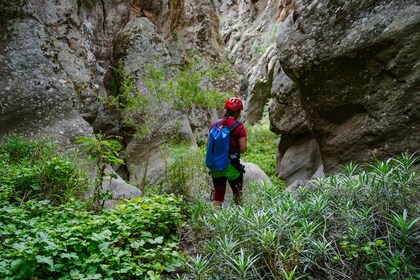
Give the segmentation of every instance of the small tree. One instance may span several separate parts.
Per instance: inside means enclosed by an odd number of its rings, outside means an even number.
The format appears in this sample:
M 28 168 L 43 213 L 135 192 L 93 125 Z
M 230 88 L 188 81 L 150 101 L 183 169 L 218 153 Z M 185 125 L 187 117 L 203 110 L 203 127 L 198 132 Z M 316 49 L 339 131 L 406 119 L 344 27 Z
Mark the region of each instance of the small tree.
M 231 75 L 226 64 L 211 67 L 205 66 L 204 60 L 200 57 L 188 54 L 185 59 L 185 64 L 179 67 L 171 66 L 161 70 L 153 63 L 145 66 L 146 72 L 144 76 L 127 75 L 122 68 L 112 68 L 120 78 L 119 94 L 110 98 L 108 103 L 116 106 L 121 113 L 124 125 L 135 129 L 133 136 L 145 144 L 145 159 L 142 179 L 140 183 L 140 188 L 143 193 L 147 182 L 147 172 L 153 146 L 157 144 L 155 139 L 162 139 L 166 136 L 162 132 L 162 128 L 172 119 L 177 112 L 188 114 L 195 108 L 215 108 L 221 105 L 226 98 L 225 94 L 215 89 L 212 82 L 224 75 Z M 145 90 L 138 90 L 139 84 L 144 84 Z
M 93 192 L 92 203 L 92 208 L 95 213 L 99 213 L 102 211 L 105 200 L 107 197 L 105 192 L 103 192 L 102 184 L 106 175 L 105 168 L 111 164 L 124 164 L 123 160 L 118 158 L 122 146 L 117 137 L 107 139 L 100 134 L 89 136 L 84 136 L 78 137 L 76 143 L 81 145 L 84 151 L 89 157 L 95 161 L 97 169 Z M 116 177 L 115 173 L 109 175 L 111 180 Z

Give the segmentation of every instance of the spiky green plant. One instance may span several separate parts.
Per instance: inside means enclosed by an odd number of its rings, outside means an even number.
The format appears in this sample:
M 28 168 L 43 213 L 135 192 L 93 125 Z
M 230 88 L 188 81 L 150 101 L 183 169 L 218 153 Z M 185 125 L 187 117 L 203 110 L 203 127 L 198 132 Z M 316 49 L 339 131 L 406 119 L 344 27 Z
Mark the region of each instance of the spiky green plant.
M 243 206 L 226 208 L 215 212 L 210 211 L 201 216 L 197 215 L 195 221 L 206 228 L 206 237 L 207 242 L 203 242 L 202 253 L 211 255 L 212 260 L 208 264 L 215 277 L 224 277 L 227 270 L 241 280 L 251 275 L 257 279 L 297 279 L 302 278 L 327 279 L 415 279 L 420 271 L 419 220 L 419 206 L 420 194 L 416 165 L 419 157 L 403 155 L 385 161 L 361 165 L 354 163 L 348 165 L 343 173 L 339 173 L 318 179 L 308 188 L 301 188 L 295 194 L 285 193 L 281 187 L 265 184 L 257 184 L 249 186 L 246 193 Z
M 209 262 L 210 261 L 201 255 L 198 255 L 194 257 L 190 257 L 190 261 L 187 265 L 191 274 L 193 275 L 194 279 L 201 280 L 208 279 L 210 272 L 210 267 L 208 266 Z

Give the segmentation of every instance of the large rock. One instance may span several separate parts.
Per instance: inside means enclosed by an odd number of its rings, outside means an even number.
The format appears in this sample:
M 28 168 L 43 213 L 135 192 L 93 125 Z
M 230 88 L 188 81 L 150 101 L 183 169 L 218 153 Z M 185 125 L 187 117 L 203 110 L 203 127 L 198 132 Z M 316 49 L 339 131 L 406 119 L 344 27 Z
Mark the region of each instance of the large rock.
M 41 23 L 30 16 L 33 12 L 30 5 L 27 3 L 19 7 L 11 5 L 0 8 L 4 11 L 13 10 L 22 16 L 15 19 L 11 18 L 0 21 L 0 71 L 0 138 L 6 133 L 16 133 L 34 137 L 41 137 L 52 136 L 66 143 L 78 135 L 85 135 L 91 133 L 91 129 L 88 123 L 79 114 L 79 105 L 75 90 L 61 64 L 54 59 L 54 47 L 51 42 L 48 34 Z
M 261 120 L 264 110 L 270 99 L 270 90 L 273 76 L 272 67 L 277 60 L 277 55 L 275 51 L 275 44 L 278 32 L 282 22 L 293 7 L 293 1 L 289 0 L 273 1 L 269 0 L 251 1 L 219 1 L 220 25 L 220 32 L 227 52 L 226 57 L 236 71 L 243 78 L 237 89 L 245 104 L 245 114 L 243 116 L 247 123 L 253 124 Z
M 113 205 L 119 201 L 125 199 L 129 199 L 141 196 L 142 192 L 137 188 L 127 183 L 119 176 L 115 172 L 109 165 L 106 169 L 106 173 L 107 175 L 102 183 L 103 191 L 108 191 L 112 195 L 113 199 L 107 200 L 105 203 L 106 206 L 109 207 Z M 117 177 L 111 179 L 112 174 Z
M 281 140 L 279 146 L 279 155 L 277 161 L 276 175 L 281 179 L 285 181 L 286 185 L 288 185 L 298 180 L 305 180 L 311 178 L 322 166 L 322 162 L 318 146 L 316 142 L 310 134 L 292 135 L 281 135 Z
M 273 80 L 271 88 L 271 94 L 273 98 L 273 101 L 270 105 L 269 112 L 270 126 L 270 130 L 278 134 L 283 134 L 300 135 L 308 132 L 308 128 L 305 111 L 302 106 L 300 99 L 300 93 L 295 83 L 285 74 L 280 65 L 281 64 L 277 62 L 273 70 Z
M 119 67 L 118 63 L 122 61 L 127 74 L 141 75 L 145 73 L 144 65 L 159 55 L 160 68 L 173 63 L 173 56 L 178 60 L 187 49 L 195 49 L 217 60 L 223 60 L 223 50 L 218 36 L 219 18 L 213 0 L 190 1 L 110 0 L 77 1 L 23 0 L 21 1 L 3 1 L 0 7 L 0 35 L 2 39 L 0 43 L 0 135 L 11 132 L 40 137 L 52 136 L 70 144 L 76 135 L 90 134 L 94 131 L 110 134 L 124 135 L 125 131 L 121 124 L 118 113 L 101 102 L 107 95 L 115 90 L 113 82 L 110 78 L 109 65 Z M 177 112 L 168 115 L 168 124 L 162 127 L 163 134 L 169 138 L 178 137 L 191 140 L 193 129 L 205 131 L 208 125 L 208 113 L 195 110 L 193 116 L 182 116 Z M 158 172 L 150 178 L 159 178 L 163 169 L 163 159 L 159 160 L 158 146 L 165 140 L 159 138 L 152 146 L 129 144 L 126 154 L 132 156 L 128 161 L 129 168 L 134 173 L 133 177 L 143 173 L 143 169 L 133 170 L 134 166 L 144 166 L 144 156 L 152 148 L 152 162 L 158 162 L 149 170 Z M 145 88 L 140 81 L 138 85 L 139 91 Z M 171 109 L 166 108 L 160 112 L 164 114 Z
M 392 1 L 356 0 L 340 1 L 330 0 L 320 1 L 298 1 L 294 12 L 286 19 L 278 38 L 278 55 L 284 71 L 297 85 L 309 130 L 319 145 L 325 170 L 329 172 L 349 161 L 369 162 L 373 158 L 383 158 L 403 152 L 416 152 L 420 147 L 419 125 L 420 121 L 420 70 L 419 66 L 420 54 L 420 3 L 415 0 Z
M 261 183 L 272 184 L 272 183 L 270 179 L 266 174 L 258 165 L 254 164 L 255 163 L 240 161 L 242 162 L 240 163 L 244 165 L 245 173 L 243 179 L 243 183 L 245 187 L 250 184 L 253 183 Z
M 281 179 L 288 185 L 297 180 L 306 180 L 312 177 L 322 164 L 321 156 L 319 148 L 316 142 L 309 131 L 306 118 L 306 114 L 302 106 L 300 99 L 300 93 L 296 85 L 284 72 L 278 62 L 277 62 L 273 70 L 273 80 L 271 89 L 273 100 L 269 109 L 270 125 L 270 129 L 274 132 L 281 135 L 281 140 L 279 143 L 278 148 L 276 174 Z
M 147 74 L 147 68 L 143 67 L 146 65 L 155 63 L 157 68 L 161 69 L 165 66 L 171 65 L 172 60 L 168 51 L 167 46 L 163 39 L 158 33 L 155 25 L 146 17 L 135 17 L 119 32 L 115 39 L 114 43 L 112 60 L 113 60 L 114 67 L 119 67 L 124 69 L 126 75 L 136 75 L 138 76 Z
M 22 1 L 3 1 L 1 5 L 0 34 L 1 38 L 0 61 L 1 72 L 0 81 L 0 136 L 6 132 L 19 133 L 38 137 L 51 136 L 70 143 L 76 135 L 92 133 L 92 129 L 88 123 L 92 124 L 99 130 L 110 124 L 97 96 L 104 96 L 105 92 L 102 82 L 103 75 L 108 67 L 114 36 L 128 22 L 130 11 L 130 1 L 75 1 L 50 1 L 24 0 Z
M 219 1 L 218 9 L 221 16 L 220 31 L 225 47 L 227 59 L 242 78 L 234 92 L 239 92 L 245 106 L 245 113 L 242 118 L 249 124 L 253 124 L 260 120 L 263 113 L 264 107 L 268 100 L 270 95 L 270 85 L 268 69 L 267 65 L 272 58 L 272 55 L 267 55 L 274 45 L 275 40 L 275 36 L 270 36 L 272 29 L 276 29 L 279 24 L 276 18 L 278 7 L 269 1 L 264 0 L 259 2 L 251 1 Z

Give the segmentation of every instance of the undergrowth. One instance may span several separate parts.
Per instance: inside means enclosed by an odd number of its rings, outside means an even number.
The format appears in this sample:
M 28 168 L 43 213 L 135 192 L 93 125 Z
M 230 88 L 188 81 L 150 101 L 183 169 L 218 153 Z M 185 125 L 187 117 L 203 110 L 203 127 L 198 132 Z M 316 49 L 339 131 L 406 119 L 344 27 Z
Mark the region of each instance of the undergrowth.
M 23 203 L 31 199 L 45 200 L 49 200 L 56 205 L 60 204 L 72 197 L 78 197 L 85 193 L 87 189 L 87 176 L 83 171 L 82 167 L 75 152 L 65 152 L 61 149 L 52 141 L 48 140 L 33 141 L 23 137 L 11 136 L 6 136 L 1 139 L 0 144 L 0 200 L 6 200 L 16 204 Z
M 158 197 L 143 197 L 121 202 L 117 207 L 110 209 L 105 209 L 101 215 L 94 215 L 88 211 L 87 205 L 77 200 L 72 201 L 57 207 L 52 206 L 46 201 L 29 201 L 21 207 L 16 207 L 11 204 L 0 207 L 0 279 L 160 279 L 160 275 L 173 271 L 182 264 L 182 257 L 178 249 L 178 238 L 177 229 L 183 224 L 179 206 L 180 200 L 174 196 L 160 196 Z
M 244 161 L 253 163 L 258 165 L 267 175 L 273 183 L 277 185 L 281 185 L 283 183 L 276 176 L 276 156 L 277 152 L 278 140 L 279 136 L 269 130 L 269 122 L 267 115 L 263 117 L 261 122 L 256 124 L 252 126 L 247 126 L 247 152 L 240 156 Z
M 80 191 L 85 188 L 77 162 L 77 154 L 67 156 L 47 142 L 28 141 L 22 138 L 4 138 L 0 144 L 0 279 L 326 279 L 419 279 L 420 273 L 420 199 L 418 172 L 419 157 L 415 155 L 403 155 L 370 164 L 348 163 L 340 173 L 320 178 L 293 193 L 286 192 L 277 184 L 253 184 L 246 187 L 243 206 L 234 206 L 215 210 L 208 198 L 209 179 L 204 166 L 204 152 L 200 149 L 193 150 L 181 146 L 172 148 L 165 181 L 159 186 L 161 195 L 152 195 L 121 202 L 115 207 L 96 214 L 90 210 L 87 200 L 77 198 Z M 258 163 L 263 163 L 264 155 Z
M 402 156 L 373 164 L 359 165 L 351 163 L 346 166 L 343 172 L 314 181 L 309 187 L 300 189 L 295 193 L 288 193 L 275 186 L 266 184 L 255 184 L 245 197 L 245 201 L 242 207 L 231 207 L 216 211 L 206 201 L 198 201 L 191 206 L 190 221 L 200 252 L 191 256 L 187 271 L 178 278 L 183 279 L 380 279 L 419 279 L 420 273 L 419 203 L 420 193 L 417 173 L 419 157 L 404 155 Z
M 181 212 L 181 198 L 173 195 L 143 197 L 121 202 L 113 208 L 92 212 L 91 200 L 85 197 L 88 184 L 87 176 L 81 171 L 84 166 L 83 160 L 75 153 L 65 153 L 48 140 L 36 141 L 18 137 L 5 137 L 0 143 L 0 279 L 10 280 L 15 279 L 158 279 L 182 265 L 183 257 L 179 249 L 179 237 L 178 230 L 183 224 L 183 216 Z

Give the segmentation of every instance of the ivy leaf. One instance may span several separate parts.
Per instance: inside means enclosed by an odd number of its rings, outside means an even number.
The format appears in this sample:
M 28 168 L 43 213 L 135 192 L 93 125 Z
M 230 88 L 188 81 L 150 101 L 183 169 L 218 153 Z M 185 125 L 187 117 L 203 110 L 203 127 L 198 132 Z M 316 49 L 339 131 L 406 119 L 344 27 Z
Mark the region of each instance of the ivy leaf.
M 164 239 L 164 237 L 162 236 L 160 236 L 154 239 L 154 244 L 158 243 L 156 244 L 162 244 Z
M 36 259 L 38 263 L 44 263 L 49 265 L 51 269 L 53 268 L 54 264 L 52 257 L 47 257 L 38 255 L 37 257 L 36 255 Z
M 134 249 L 137 249 L 143 246 L 144 246 L 145 242 L 144 240 L 137 240 L 132 242 L 131 241 L 130 247 Z
M 84 279 L 85 277 L 85 275 L 81 273 L 80 272 L 78 269 L 74 269 L 70 271 L 70 275 L 72 279 Z
M 76 260 L 78 259 L 78 255 L 75 253 L 63 253 L 59 256 L 64 259 L 72 259 Z
M 106 231 L 105 229 L 102 233 L 103 235 L 108 237 L 112 236 L 112 232 L 108 229 Z
M 11 263 L 11 268 L 12 270 L 16 270 L 21 264 L 22 263 L 22 259 L 15 259 L 17 260 L 13 260 Z
M 25 242 L 20 242 L 18 243 L 14 243 L 13 245 L 13 249 L 20 251 L 26 250 L 24 249 L 26 248 L 25 244 L 26 246 Z

